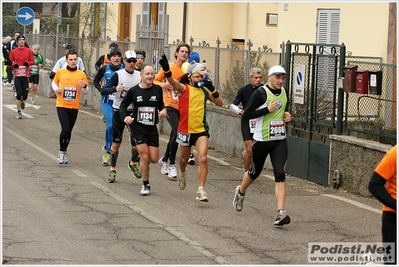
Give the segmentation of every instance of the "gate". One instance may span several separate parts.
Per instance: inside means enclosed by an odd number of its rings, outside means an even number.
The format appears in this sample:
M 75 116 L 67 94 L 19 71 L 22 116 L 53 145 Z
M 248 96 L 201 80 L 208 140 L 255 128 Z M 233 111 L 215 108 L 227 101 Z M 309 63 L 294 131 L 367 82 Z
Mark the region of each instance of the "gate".
M 288 110 L 292 115 L 292 121 L 287 126 L 288 158 L 286 168 L 288 174 L 326 186 L 329 184 L 329 164 L 330 144 L 329 135 L 337 132 L 337 112 L 343 107 L 338 107 L 337 81 L 345 62 L 345 45 L 294 43 L 288 41 L 286 45 L 286 76 L 285 87 L 289 96 Z
M 156 26 L 152 20 L 150 25 L 143 24 L 139 23 L 141 22 L 140 15 L 137 15 L 136 18 L 136 49 L 144 49 L 146 52 L 146 60 L 145 64 L 152 64 L 154 68 L 155 73 L 157 73 L 161 66 L 158 66 L 158 62 L 162 54 L 165 53 L 170 60 L 170 50 L 168 44 L 169 30 L 169 15 L 165 15 L 163 23 L 160 23 L 161 26 Z

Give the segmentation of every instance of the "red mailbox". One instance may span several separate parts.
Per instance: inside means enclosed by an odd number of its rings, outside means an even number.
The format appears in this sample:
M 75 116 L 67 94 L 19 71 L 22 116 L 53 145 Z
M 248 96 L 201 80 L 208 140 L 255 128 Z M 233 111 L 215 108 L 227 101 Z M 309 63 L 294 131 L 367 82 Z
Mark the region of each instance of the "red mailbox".
M 369 70 L 360 70 L 356 71 L 356 93 L 363 94 L 368 94 L 369 73 L 368 71 Z
M 357 65 L 347 65 L 345 66 L 344 67 L 344 73 L 343 88 L 345 92 L 355 92 L 356 90 L 356 86 L 355 88 L 356 82 L 356 71 L 358 67 Z

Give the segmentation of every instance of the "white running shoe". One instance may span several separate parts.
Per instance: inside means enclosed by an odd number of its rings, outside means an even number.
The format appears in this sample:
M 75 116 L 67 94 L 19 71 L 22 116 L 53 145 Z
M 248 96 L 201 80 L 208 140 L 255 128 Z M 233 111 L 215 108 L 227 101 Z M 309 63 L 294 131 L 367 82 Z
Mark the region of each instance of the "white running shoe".
M 168 175 L 169 167 L 168 163 L 163 161 L 163 157 L 161 158 L 160 158 L 158 162 L 161 167 L 161 174 Z
M 199 190 L 201 191 L 197 191 L 196 198 L 196 199 L 204 202 L 208 202 L 208 198 L 206 192 L 203 190 Z
M 140 190 L 140 195 L 144 195 L 148 196 L 150 192 L 150 185 L 148 184 L 146 185 L 142 185 L 141 192 Z
M 178 185 L 181 190 L 184 190 L 186 187 L 186 177 L 187 171 L 185 172 L 181 172 L 180 170 L 180 173 L 178 181 Z
M 170 164 L 168 171 L 168 177 L 171 178 L 177 178 L 177 171 L 175 165 L 175 164 L 171 165 Z

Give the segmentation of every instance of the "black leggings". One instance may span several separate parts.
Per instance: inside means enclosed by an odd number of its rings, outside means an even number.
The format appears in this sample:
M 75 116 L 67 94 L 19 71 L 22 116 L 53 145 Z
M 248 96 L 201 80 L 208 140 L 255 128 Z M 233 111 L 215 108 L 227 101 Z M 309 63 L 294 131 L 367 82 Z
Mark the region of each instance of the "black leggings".
M 171 165 L 175 164 L 177 149 L 178 151 L 178 143 L 176 142 L 178 125 L 180 117 L 179 111 L 176 109 L 168 106 L 167 109 L 167 116 L 166 118 L 171 127 L 170 138 L 168 142 L 164 157 L 163 156 L 163 161 L 166 162 L 169 160 L 169 162 Z
M 396 240 L 397 232 L 397 213 L 395 212 L 383 212 L 382 217 L 382 242 L 391 242 L 395 243 L 395 250 L 396 248 L 396 244 L 397 244 Z M 395 252 L 394 253 L 395 257 L 394 262 L 385 262 L 385 264 L 395 264 L 396 266 L 396 261 L 397 263 Z
M 57 112 L 60 124 L 61 124 L 61 131 L 59 139 L 60 145 L 60 151 L 67 151 L 67 148 L 69 144 L 71 137 L 72 130 L 74 126 L 77 119 L 78 113 L 78 109 L 71 109 L 67 108 L 57 107 Z
M 288 154 L 287 143 L 286 139 L 282 140 L 265 142 L 253 140 L 252 149 L 252 160 L 250 168 L 248 172 L 249 178 L 254 181 L 260 174 L 263 169 L 267 157 L 270 153 L 270 157 L 273 168 L 275 180 L 277 182 L 285 182 L 285 166 Z
M 25 77 L 15 77 L 14 80 L 14 86 L 16 90 L 17 95 L 16 98 L 18 100 L 26 100 L 28 96 L 28 94 L 29 78 Z

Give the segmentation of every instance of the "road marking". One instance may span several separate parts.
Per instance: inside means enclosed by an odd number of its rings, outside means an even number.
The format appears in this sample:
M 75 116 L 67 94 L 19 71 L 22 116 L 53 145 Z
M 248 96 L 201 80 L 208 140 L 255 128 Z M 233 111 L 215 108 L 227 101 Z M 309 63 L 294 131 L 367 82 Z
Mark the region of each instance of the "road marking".
M 382 213 L 381 210 L 374 208 L 370 207 L 366 205 L 353 200 L 347 199 L 346 198 L 331 194 L 320 194 L 320 196 L 333 198 L 347 203 L 356 206 L 360 208 L 380 214 Z M 22 141 L 36 149 L 50 158 L 56 160 L 57 156 L 55 156 L 33 143 L 28 140 L 27 140 L 15 132 L 11 130 L 3 124 L 3 129 L 7 131 Z M 230 164 L 222 160 L 218 159 L 217 160 L 218 162 L 226 166 L 230 165 Z M 263 175 L 263 176 L 274 181 L 274 177 L 270 175 L 264 174 Z M 160 141 L 161 140 L 165 142 L 168 142 L 168 140 L 160 137 Z M 314 193 L 312 189 L 307 191 Z M 212 159 L 216 159 L 213 156 Z
M 358 207 L 364 209 L 380 214 L 382 214 L 382 210 L 370 207 L 366 205 L 353 200 L 347 199 L 346 198 L 331 194 L 321 194 L 321 196 L 328 197 L 340 200 Z
M 79 109 L 79 113 L 83 113 L 87 115 L 101 119 L 101 116 L 96 115 L 92 113 Z
M 72 169 L 72 172 L 76 174 L 78 176 L 83 177 L 87 177 L 87 175 L 76 169 Z
M 191 247 L 197 250 L 205 256 L 211 259 L 220 264 L 229 264 L 223 257 L 217 256 L 213 253 L 197 242 L 189 238 L 175 228 L 176 227 L 167 226 L 158 218 L 148 213 L 143 209 L 137 206 L 132 203 L 109 189 L 101 184 L 97 182 L 91 182 L 92 186 L 93 185 L 111 197 L 115 199 L 125 205 L 132 210 L 136 212 L 141 215 L 155 224 L 160 228 L 168 232 Z
M 16 106 L 15 104 L 13 105 L 2 105 L 5 107 L 15 112 L 16 114 L 17 112 Z M 22 111 L 21 110 L 22 115 L 27 118 L 34 118 L 33 116 L 26 113 Z M 25 104 L 26 106 L 26 107 L 30 104 Z

